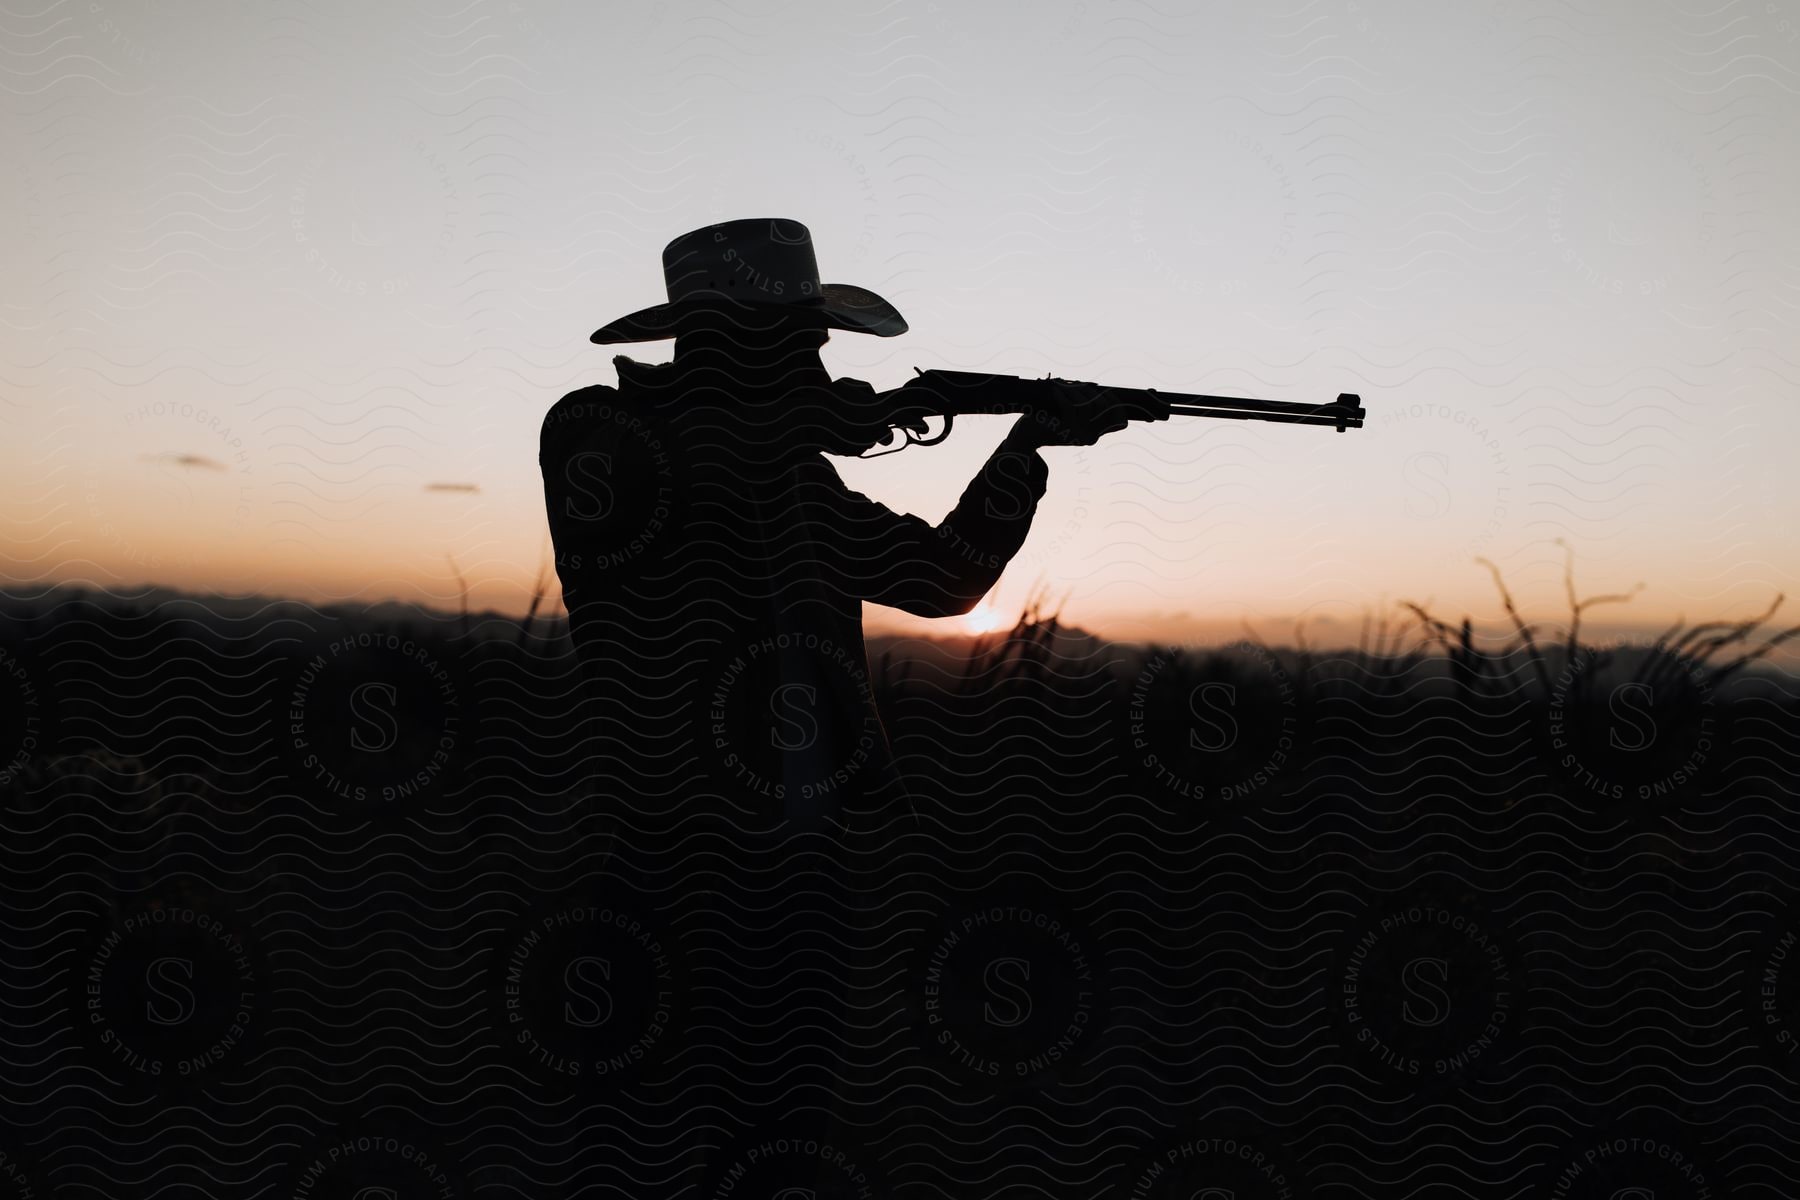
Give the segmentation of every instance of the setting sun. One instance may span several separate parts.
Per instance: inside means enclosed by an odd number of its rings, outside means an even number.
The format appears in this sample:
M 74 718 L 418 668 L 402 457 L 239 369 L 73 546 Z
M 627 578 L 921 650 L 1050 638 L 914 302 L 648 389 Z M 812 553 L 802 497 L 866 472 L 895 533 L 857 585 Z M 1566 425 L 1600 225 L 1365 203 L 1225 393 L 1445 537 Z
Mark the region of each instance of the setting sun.
M 962 620 L 964 629 L 967 633 L 980 635 L 989 632 L 1000 626 L 1002 622 L 999 614 L 989 601 L 983 600 L 979 605 L 963 616 Z

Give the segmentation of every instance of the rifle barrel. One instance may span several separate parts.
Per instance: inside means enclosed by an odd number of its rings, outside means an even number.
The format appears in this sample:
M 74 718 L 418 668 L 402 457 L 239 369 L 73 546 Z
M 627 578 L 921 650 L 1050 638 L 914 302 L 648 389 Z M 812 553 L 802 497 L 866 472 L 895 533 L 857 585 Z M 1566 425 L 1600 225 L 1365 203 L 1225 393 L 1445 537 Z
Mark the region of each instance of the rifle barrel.
M 1170 416 L 1204 416 L 1229 419 L 1250 419 L 1284 423 L 1331 425 L 1341 428 L 1362 428 L 1364 413 L 1360 405 L 1337 402 L 1318 405 L 1239 398 L 1156 393 L 1168 400 Z
M 1344 393 L 1328 404 L 1310 404 L 1237 397 L 1165 392 L 1156 389 L 1109 388 L 1105 390 L 1137 398 L 1148 412 L 1160 410 L 1171 416 L 1195 416 L 1334 426 L 1340 431 L 1363 426 L 1364 411 L 1357 395 Z M 924 371 L 903 390 L 937 397 L 936 409 L 948 416 L 1023 411 L 1054 380 L 945 370 Z M 1099 388 L 1106 385 L 1080 384 Z

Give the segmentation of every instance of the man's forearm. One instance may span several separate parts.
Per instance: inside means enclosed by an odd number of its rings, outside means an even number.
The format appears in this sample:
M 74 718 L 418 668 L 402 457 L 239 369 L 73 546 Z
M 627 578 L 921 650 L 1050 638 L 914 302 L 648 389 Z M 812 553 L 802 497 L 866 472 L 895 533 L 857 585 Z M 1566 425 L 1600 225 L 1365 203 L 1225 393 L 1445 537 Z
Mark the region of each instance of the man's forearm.
M 939 542 L 939 560 L 956 580 L 951 593 L 959 605 L 954 611 L 965 611 L 991 589 L 1028 534 L 1039 501 L 1047 485 L 1048 465 L 1037 451 L 1038 445 L 1032 430 L 1019 428 L 1023 421 L 1003 439 L 964 492 L 953 510 L 935 529 Z
M 1043 440 L 1044 429 L 1029 414 L 1018 417 L 996 450 L 1014 453 L 1034 453 L 1047 443 Z

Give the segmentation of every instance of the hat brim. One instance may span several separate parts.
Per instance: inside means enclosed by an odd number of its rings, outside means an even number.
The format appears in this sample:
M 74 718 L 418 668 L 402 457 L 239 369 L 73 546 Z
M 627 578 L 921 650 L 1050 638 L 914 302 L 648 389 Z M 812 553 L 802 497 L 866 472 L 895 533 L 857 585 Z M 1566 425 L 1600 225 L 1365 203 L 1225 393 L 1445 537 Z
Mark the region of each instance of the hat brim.
M 832 328 L 890 338 L 906 332 L 909 326 L 895 307 L 876 293 L 854 285 L 821 283 L 819 297 L 788 302 L 743 300 L 716 293 L 648 307 L 619 318 L 591 334 L 590 342 L 601 344 L 662 340 L 675 337 L 681 318 L 690 313 L 705 310 L 754 312 L 759 318 L 766 314 L 804 316 Z

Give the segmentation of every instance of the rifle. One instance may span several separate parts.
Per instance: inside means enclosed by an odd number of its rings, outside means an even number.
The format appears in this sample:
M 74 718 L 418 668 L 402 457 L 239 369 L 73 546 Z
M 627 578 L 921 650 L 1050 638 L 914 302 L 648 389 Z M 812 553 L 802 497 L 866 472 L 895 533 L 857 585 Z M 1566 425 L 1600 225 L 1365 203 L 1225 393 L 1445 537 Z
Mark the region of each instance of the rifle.
M 1098 389 L 1097 402 L 1124 410 L 1135 420 L 1162 420 L 1176 415 L 1334 426 L 1338 432 L 1363 426 L 1364 411 L 1358 394 L 1342 393 L 1331 403 L 1317 405 L 1224 396 L 1163 392 L 1156 389 L 1119 388 L 1054 378 L 1032 379 L 1007 375 L 915 368 L 916 377 L 899 388 L 878 394 L 890 404 L 889 424 L 905 438 L 898 444 L 863 457 L 876 457 L 915 445 L 936 445 L 948 436 L 958 415 L 1020 414 L 1050 406 L 1050 389 L 1056 385 Z M 943 417 L 944 427 L 933 435 L 928 430 L 931 417 Z

